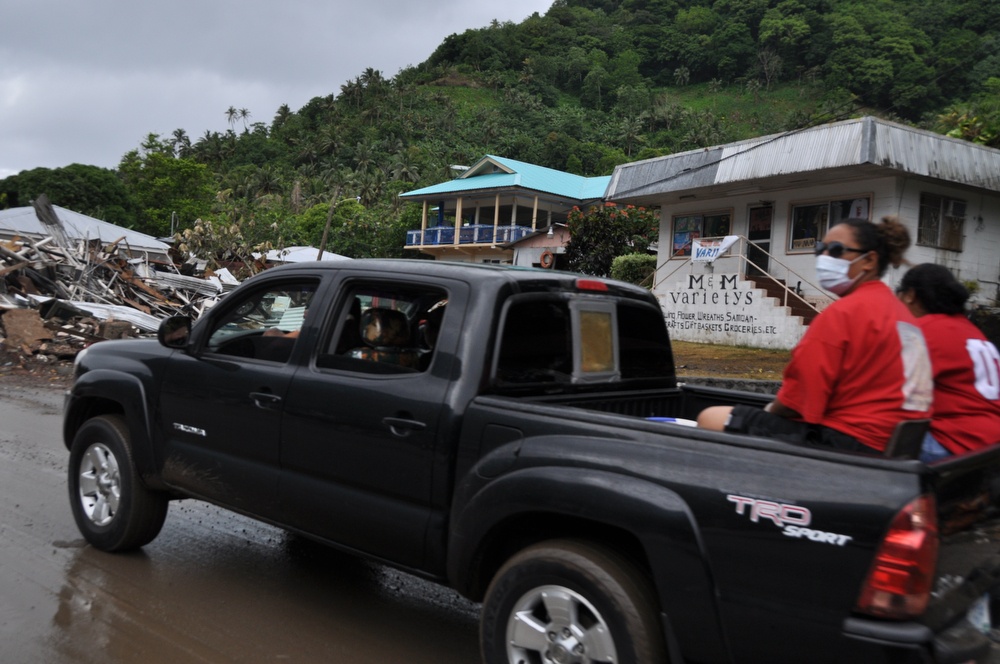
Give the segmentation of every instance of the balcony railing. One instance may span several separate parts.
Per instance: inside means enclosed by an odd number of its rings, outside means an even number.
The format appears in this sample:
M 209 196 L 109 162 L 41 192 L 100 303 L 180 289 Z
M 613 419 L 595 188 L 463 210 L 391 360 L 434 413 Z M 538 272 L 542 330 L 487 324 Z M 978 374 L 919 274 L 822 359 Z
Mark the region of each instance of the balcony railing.
M 480 224 L 460 226 L 458 244 L 504 244 L 518 240 L 532 233 L 532 228 L 525 226 L 497 226 Z M 406 246 L 455 245 L 455 226 L 435 226 L 422 231 L 418 229 L 407 231 Z

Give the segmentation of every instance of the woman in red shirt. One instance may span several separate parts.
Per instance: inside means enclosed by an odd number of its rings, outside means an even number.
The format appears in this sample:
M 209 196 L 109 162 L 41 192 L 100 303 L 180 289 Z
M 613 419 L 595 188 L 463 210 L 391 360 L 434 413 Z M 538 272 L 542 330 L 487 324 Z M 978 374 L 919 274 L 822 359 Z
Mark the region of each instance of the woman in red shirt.
M 965 305 L 969 297 L 968 291 L 946 267 L 934 264 L 921 264 L 910 269 L 904 276 L 897 290 L 900 298 L 916 318 L 926 340 L 931 359 L 934 381 L 934 407 L 930 431 L 925 438 L 921 458 L 925 461 L 932 461 L 952 455 L 977 450 L 1000 442 L 1000 352 L 965 315 Z
M 850 219 L 832 227 L 815 247 L 819 285 L 841 297 L 815 318 L 794 350 L 775 399 L 764 410 L 743 405 L 712 407 L 700 412 L 697 423 L 704 428 L 771 437 L 795 443 L 816 445 L 881 455 L 898 422 L 929 417 L 932 389 L 931 366 L 924 341 L 915 319 L 881 280 L 889 265 L 899 266 L 911 241 L 906 227 L 893 217 L 886 217 L 878 225 L 863 219 Z

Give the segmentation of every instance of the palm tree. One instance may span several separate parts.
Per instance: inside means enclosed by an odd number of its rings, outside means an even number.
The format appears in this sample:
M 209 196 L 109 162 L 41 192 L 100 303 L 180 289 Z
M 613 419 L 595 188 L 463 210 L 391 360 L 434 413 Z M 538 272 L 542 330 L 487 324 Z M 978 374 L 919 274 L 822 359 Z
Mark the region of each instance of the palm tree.
M 238 115 L 244 126 L 244 131 L 247 132 L 247 120 L 251 117 L 251 113 L 246 108 L 242 108 L 238 110 Z
M 622 120 L 619 126 L 618 138 L 625 144 L 626 150 L 626 155 L 631 158 L 634 146 L 643 141 L 643 131 L 641 119 L 629 117 Z
M 368 67 L 363 73 L 360 78 L 362 85 L 372 96 L 376 97 L 381 96 L 385 86 L 386 81 L 382 75 L 381 71 Z
M 222 162 L 227 154 L 221 137 L 219 133 L 206 130 L 205 134 L 199 140 L 193 147 L 193 151 L 199 158 L 208 163 L 213 164 L 218 164 Z
M 682 65 L 674 70 L 673 74 L 675 81 L 678 86 L 683 86 L 687 85 L 690 79 L 690 71 L 687 66 Z
M 354 101 L 356 108 L 360 106 L 360 100 L 362 91 L 362 87 L 359 79 L 356 78 L 341 85 L 341 96 Z
M 272 165 L 268 164 L 260 168 L 256 174 L 253 183 L 253 193 L 257 198 L 267 195 L 275 194 L 281 192 L 283 188 L 283 184 L 279 175 Z
M 374 162 L 375 155 L 375 151 L 370 142 L 359 142 L 355 149 L 355 160 L 356 170 L 363 173 L 369 171 Z
M 392 166 L 392 175 L 395 180 L 407 182 L 417 182 L 419 179 L 419 173 L 418 169 L 413 163 L 406 151 L 400 151 L 395 154 Z
M 384 175 L 380 169 L 375 169 L 366 172 L 356 171 L 353 178 L 352 178 L 362 205 L 369 207 L 376 203 L 383 190 L 385 183 L 385 179 Z
M 191 140 L 184 129 L 179 128 L 174 130 L 172 134 L 173 138 L 169 141 L 176 155 L 180 157 L 187 157 L 191 152 Z
M 228 124 L 233 128 L 239 116 L 239 112 L 234 106 L 230 106 L 225 112 L 227 119 Z
M 284 125 L 291 116 L 291 110 L 287 104 L 282 104 L 277 111 L 272 126 L 276 129 Z
M 335 160 L 343 146 L 337 134 L 337 127 L 334 125 L 325 125 L 320 130 L 317 143 L 317 153 L 323 155 L 331 155 Z

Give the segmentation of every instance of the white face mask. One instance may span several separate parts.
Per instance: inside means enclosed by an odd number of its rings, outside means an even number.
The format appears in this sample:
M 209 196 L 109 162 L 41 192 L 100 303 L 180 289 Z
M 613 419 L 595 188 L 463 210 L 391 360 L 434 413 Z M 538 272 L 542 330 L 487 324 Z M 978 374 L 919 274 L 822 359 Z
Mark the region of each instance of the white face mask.
M 852 279 L 848 275 L 850 265 L 865 256 L 865 253 L 852 261 L 841 258 L 834 258 L 826 254 L 822 254 L 816 258 L 816 269 L 819 285 L 823 288 L 837 295 L 842 295 L 849 291 L 863 274 L 858 275 Z

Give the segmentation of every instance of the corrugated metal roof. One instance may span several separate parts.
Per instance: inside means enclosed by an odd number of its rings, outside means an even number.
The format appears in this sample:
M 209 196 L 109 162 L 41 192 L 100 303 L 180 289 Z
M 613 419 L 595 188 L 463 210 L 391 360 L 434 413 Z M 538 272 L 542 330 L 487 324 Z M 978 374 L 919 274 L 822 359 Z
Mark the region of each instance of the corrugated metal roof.
M 704 187 L 749 184 L 770 178 L 856 167 L 883 169 L 932 178 L 994 191 L 1000 191 L 1000 150 L 871 117 L 866 117 L 819 126 L 804 130 L 773 135 L 619 166 L 613 175 L 606 196 L 610 200 L 622 201 Z
M 166 255 L 170 246 L 153 237 L 140 232 L 128 229 L 57 206 L 52 206 L 63 225 L 67 236 L 72 240 L 98 240 L 102 243 L 111 243 L 122 237 L 130 249 Z M 49 231 L 38 218 L 33 207 L 27 206 L 4 210 L 0 210 L 0 232 L 9 235 L 21 234 L 39 238 L 43 238 L 49 235 Z
M 312 261 L 351 260 L 349 257 L 334 253 L 324 251 L 322 258 L 319 258 L 319 249 L 311 246 L 292 246 L 277 250 L 272 250 L 266 253 L 266 260 L 274 262 L 283 262 L 287 263 Z M 259 258 L 259 253 L 254 255 Z
M 597 200 L 602 198 L 610 180 L 610 176 L 594 177 L 585 177 L 507 158 L 488 155 L 456 179 L 401 194 L 405 198 L 417 198 L 438 195 L 455 195 L 475 191 L 517 188 L 545 193 L 581 201 Z

